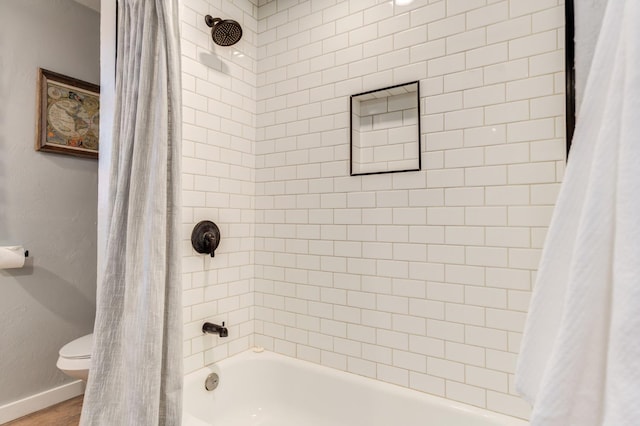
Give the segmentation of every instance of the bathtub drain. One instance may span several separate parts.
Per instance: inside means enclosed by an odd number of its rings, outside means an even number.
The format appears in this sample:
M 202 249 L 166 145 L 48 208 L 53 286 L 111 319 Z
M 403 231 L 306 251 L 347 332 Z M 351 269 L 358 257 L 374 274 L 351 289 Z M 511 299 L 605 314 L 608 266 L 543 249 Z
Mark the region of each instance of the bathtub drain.
M 205 389 L 208 391 L 212 391 L 217 388 L 217 387 L 219 383 L 219 376 L 215 373 L 210 373 L 212 374 L 208 375 L 205 381 Z

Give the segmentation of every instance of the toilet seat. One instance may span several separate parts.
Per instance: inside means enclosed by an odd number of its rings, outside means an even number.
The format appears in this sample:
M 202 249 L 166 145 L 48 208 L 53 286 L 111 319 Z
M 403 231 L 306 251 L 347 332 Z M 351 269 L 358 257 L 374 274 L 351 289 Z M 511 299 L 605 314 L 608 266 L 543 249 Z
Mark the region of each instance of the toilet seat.
M 63 358 L 72 359 L 85 359 L 90 358 L 91 354 L 92 344 L 93 338 L 93 334 L 88 334 L 72 341 L 63 346 L 59 351 L 59 356 Z
M 56 366 L 66 374 L 72 377 L 81 379 L 86 381 L 90 367 L 93 335 L 89 334 L 76 339 L 62 347 L 59 352 L 59 357 L 57 361 Z

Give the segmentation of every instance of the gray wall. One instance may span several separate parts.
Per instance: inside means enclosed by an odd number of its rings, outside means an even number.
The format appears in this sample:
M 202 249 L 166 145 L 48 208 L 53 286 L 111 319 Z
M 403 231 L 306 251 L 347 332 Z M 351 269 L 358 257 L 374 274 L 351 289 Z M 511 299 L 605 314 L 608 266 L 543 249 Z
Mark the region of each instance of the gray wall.
M 95 312 L 96 249 L 97 161 L 35 151 L 35 104 L 37 71 L 40 67 L 94 83 L 99 83 L 99 13 L 69 0 L 0 0 L 0 245 L 22 244 L 29 249 L 32 255 L 26 268 L 0 271 L 0 405 L 40 392 L 70 381 L 56 367 L 57 352 L 64 343 L 92 331 Z

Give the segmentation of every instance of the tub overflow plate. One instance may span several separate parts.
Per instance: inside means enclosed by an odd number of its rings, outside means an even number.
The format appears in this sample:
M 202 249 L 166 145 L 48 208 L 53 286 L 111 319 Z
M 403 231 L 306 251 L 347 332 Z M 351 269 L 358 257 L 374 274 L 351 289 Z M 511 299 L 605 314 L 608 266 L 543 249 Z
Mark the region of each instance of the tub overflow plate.
M 218 387 L 219 382 L 219 378 L 218 374 L 214 373 L 210 373 L 212 374 L 208 375 L 205 381 L 205 387 L 207 391 L 212 391 Z

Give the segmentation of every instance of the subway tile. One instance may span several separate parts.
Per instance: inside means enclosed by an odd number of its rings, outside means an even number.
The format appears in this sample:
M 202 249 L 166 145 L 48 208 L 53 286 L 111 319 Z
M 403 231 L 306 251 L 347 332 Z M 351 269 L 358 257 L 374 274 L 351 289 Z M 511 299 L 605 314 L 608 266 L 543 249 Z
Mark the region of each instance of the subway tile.
M 486 44 L 486 34 L 484 28 L 480 28 L 451 36 L 446 38 L 446 48 L 447 54 L 451 54 L 477 48 Z
M 464 53 L 456 53 L 458 54 L 448 55 L 443 57 L 431 59 L 427 61 L 428 76 L 431 77 L 439 76 L 462 71 L 465 70 L 465 57 Z
M 379 36 L 383 36 L 394 33 L 402 31 L 411 28 L 410 21 L 410 15 L 407 13 L 395 13 L 395 15 L 387 18 L 384 23 L 380 22 L 378 24 L 378 28 Z
M 531 279 L 529 271 L 519 269 L 497 268 L 487 268 L 486 273 L 486 285 L 490 287 L 521 290 L 529 290 L 531 286 Z
M 557 35 L 555 30 L 552 30 L 512 40 L 509 41 L 509 59 L 512 60 L 537 55 L 555 50 L 557 42 Z
M 391 313 L 378 311 L 379 310 L 370 310 L 362 309 L 362 326 L 353 325 L 353 332 L 364 336 L 368 336 L 370 343 L 375 343 L 375 338 L 376 328 L 382 328 L 391 329 Z M 365 341 L 369 341 L 369 340 L 362 340 Z
M 531 118 L 535 119 L 540 118 L 563 116 L 565 109 L 564 96 L 560 95 L 554 95 L 530 100 L 531 106 Z
M 525 164 L 509 165 L 508 168 L 509 184 L 538 183 L 549 183 L 555 181 L 555 166 L 553 162 L 541 162 L 539 163 L 529 163 Z
M 464 379 L 464 364 L 459 363 L 448 360 L 432 357 L 427 358 L 427 371 L 429 375 L 462 382 Z
M 555 7 L 557 4 L 557 0 L 540 0 L 533 3 L 527 0 L 509 0 L 510 4 L 510 16 L 513 17 L 530 14 L 539 11 Z
M 484 27 L 499 22 L 504 21 L 508 19 L 508 1 L 500 1 L 500 2 L 484 7 L 471 10 L 466 14 L 466 25 L 468 29 L 471 29 L 479 27 Z
M 448 130 L 462 129 L 481 126 L 484 121 L 484 112 L 482 108 L 475 108 L 471 109 L 467 109 L 445 113 L 445 129 Z
M 485 281 L 485 273 L 484 268 L 476 266 L 464 265 L 445 265 L 445 271 L 447 283 L 452 283 L 479 286 L 483 286 Z M 450 291 L 455 288 L 456 299 L 450 300 L 448 301 L 460 301 L 464 300 L 463 296 L 464 292 L 464 288 L 460 286 L 448 286 Z
M 437 21 L 446 17 L 446 5 L 445 1 L 439 1 L 429 5 L 425 5 L 421 7 L 415 9 L 411 11 L 410 15 L 411 19 L 411 26 L 416 26 L 431 22 Z
M 539 248 L 539 249 L 543 248 L 547 233 L 548 229 L 546 228 L 533 228 L 531 231 L 531 247 L 534 248 Z
M 501 371 L 508 373 L 515 373 L 517 358 L 517 354 L 499 350 L 487 349 L 486 352 L 486 367 L 494 370 Z
M 464 142 L 464 135 L 462 130 L 454 130 L 452 131 L 433 133 L 427 135 L 426 146 L 426 151 L 442 150 L 452 148 L 462 147 Z
M 469 89 L 464 91 L 464 104 L 465 108 L 471 108 L 479 106 L 484 106 L 501 103 L 505 101 L 505 86 L 500 84 L 499 85 L 489 86 L 485 86 L 481 88 Z
M 413 207 L 421 206 L 423 207 L 444 206 L 444 193 L 442 189 L 417 189 L 415 190 L 409 190 L 409 205 Z
M 442 226 L 411 226 L 409 230 L 409 242 L 413 243 L 424 244 L 440 244 L 444 243 L 444 231 Z
M 426 261 L 427 257 L 427 246 L 422 244 L 402 244 L 395 243 L 393 246 L 393 260 L 409 261 L 418 262 L 418 261 L 422 262 Z
M 510 310 L 514 310 L 523 312 L 527 312 L 530 304 L 531 292 L 527 291 L 517 291 L 513 290 L 508 292 L 508 307 Z
M 490 146 L 485 148 L 485 164 L 489 165 L 502 164 L 507 164 L 524 163 L 529 161 L 530 144 L 524 143 L 518 143 L 516 144 L 512 144 L 497 146 Z
M 508 340 L 508 336 L 506 331 L 482 327 L 467 325 L 465 328 L 465 343 L 470 345 L 494 349 L 505 351 L 507 348 Z
M 427 282 L 427 299 L 445 302 L 462 303 L 464 302 L 464 287 L 460 285 L 456 285 L 449 282 L 444 283 L 432 282 Z
M 530 75 L 533 76 L 552 73 L 559 73 L 564 71 L 564 56 L 563 51 L 556 51 L 558 50 L 530 57 L 529 60 Z M 564 93 L 564 84 L 555 87 L 562 87 L 561 93 Z
M 534 270 L 537 268 L 540 261 L 541 249 L 528 249 L 511 248 L 509 251 L 509 267 L 528 269 Z
M 395 331 L 418 335 L 422 336 L 426 334 L 426 321 L 424 318 L 402 315 L 394 314 L 392 317 L 392 329 Z
M 484 310 L 482 307 L 459 304 L 447 303 L 445 305 L 445 319 L 450 322 L 467 324 L 480 326 L 484 325 Z
M 490 125 L 504 123 L 516 122 L 526 120 L 528 120 L 530 115 L 529 106 L 529 100 L 521 100 L 523 101 L 509 102 L 488 106 L 485 110 L 485 123 Z
M 508 251 L 506 248 L 488 247 L 466 247 L 466 260 L 467 264 L 480 266 L 503 267 L 507 267 L 509 260 L 508 255 Z
M 449 150 L 445 151 L 445 168 L 453 168 L 479 166 L 484 164 L 484 150 L 481 148 L 463 148 L 465 149 Z
M 378 28 L 376 24 L 367 25 L 349 32 L 349 45 L 351 46 L 359 44 L 375 39 L 378 35 Z
M 393 349 L 408 350 L 408 334 L 399 332 L 392 331 L 388 330 L 378 329 L 377 332 L 377 344 L 386 347 Z
M 521 59 L 515 60 L 488 66 L 484 68 L 484 76 L 485 84 L 493 84 L 503 82 L 513 81 L 529 77 L 529 61 L 526 57 Z
M 507 83 L 507 100 L 511 101 L 523 99 L 542 97 L 554 94 L 553 86 L 554 88 L 553 76 L 547 75 L 536 77 L 515 81 Z
M 501 185 L 505 185 L 507 182 L 507 166 L 486 166 L 484 167 L 474 167 L 465 169 L 465 184 L 468 186 L 478 186 Z
M 497 227 L 487 228 L 486 233 L 486 242 L 488 246 L 510 247 L 527 248 L 531 245 L 530 236 L 530 228 L 523 227 L 519 228 L 511 226 L 512 227 Z
M 443 340 L 427 337 L 416 335 L 410 335 L 409 337 L 410 341 L 409 346 L 409 350 L 412 352 L 426 355 L 440 358 L 444 358 L 444 342 Z
M 425 106 L 426 110 L 430 113 L 436 113 L 459 110 L 463 108 L 463 94 L 460 92 L 456 92 L 435 96 L 431 96 L 427 98 L 425 102 Z
M 427 210 L 427 223 L 430 225 L 464 225 L 464 208 L 458 207 L 429 207 Z
M 508 376 L 506 373 L 473 366 L 466 365 L 465 374 L 466 383 L 483 388 L 505 393 L 508 392 Z
M 409 387 L 416 390 L 440 396 L 445 396 L 445 382 L 442 378 L 437 378 L 427 374 L 423 374 L 413 371 L 409 371 Z
M 532 185 L 531 188 L 531 204 L 536 205 L 553 205 L 555 202 L 560 189 L 560 185 L 556 183 L 548 183 L 550 184 Z
M 444 190 L 445 196 L 445 206 L 475 206 L 484 204 L 484 189 L 480 188 L 449 188 Z
M 476 9 L 483 7 L 486 3 L 486 0 L 447 0 L 447 15 L 454 15 Z
M 454 34 L 461 33 L 465 30 L 465 16 L 461 14 L 427 24 L 428 26 L 428 40 L 434 40 L 440 38 L 449 36 Z
M 394 366 L 405 369 L 422 373 L 426 373 L 427 357 L 423 355 L 410 352 L 406 351 L 394 350 L 393 353 L 393 362 Z
M 506 290 L 473 286 L 467 286 L 465 289 L 465 302 L 472 305 L 505 309 L 507 308 L 507 297 Z
M 389 366 L 382 364 L 377 364 L 377 379 L 394 384 L 407 387 L 408 385 L 408 370 L 400 368 Z
M 491 44 L 487 46 L 470 50 L 466 52 L 466 69 L 470 69 L 502 62 L 506 61 L 508 58 L 508 47 L 506 43 L 500 43 L 496 44 Z
M 487 43 L 491 44 L 514 39 L 525 36 L 531 33 L 531 23 L 532 19 L 530 15 L 526 15 L 516 19 L 512 19 L 494 24 L 487 27 Z
M 486 405 L 486 390 L 484 389 L 452 381 L 446 381 L 446 397 L 454 400 L 484 408 Z
M 505 394 L 506 393 L 496 392 L 489 390 L 487 393 L 487 408 L 490 410 L 521 418 L 529 418 L 531 411 L 531 406 L 519 397 Z
M 526 313 L 510 311 L 499 309 L 486 309 L 486 323 L 487 327 L 503 330 L 521 332 L 524 328 L 524 324 L 526 317 Z
M 427 42 L 427 26 L 425 25 L 414 27 L 408 30 L 399 32 L 395 32 L 393 36 L 393 46 L 394 50 L 401 49 L 406 47 L 410 47 L 415 45 Z
M 492 126 L 487 126 L 464 129 L 464 146 L 472 147 L 473 146 L 486 146 L 506 143 L 506 125 L 494 125 Z M 491 107 L 487 107 L 485 110 L 485 122 L 487 122 L 488 112 Z
M 444 76 L 444 92 L 451 92 L 483 86 L 483 69 L 473 69 L 455 73 L 451 73 Z
M 441 57 L 445 55 L 446 51 L 446 44 L 445 39 L 440 39 L 432 41 L 418 44 L 411 45 L 409 49 L 410 57 L 410 62 L 413 63 L 421 61 L 426 61 L 435 58 Z M 427 85 L 431 88 L 434 85 Z

